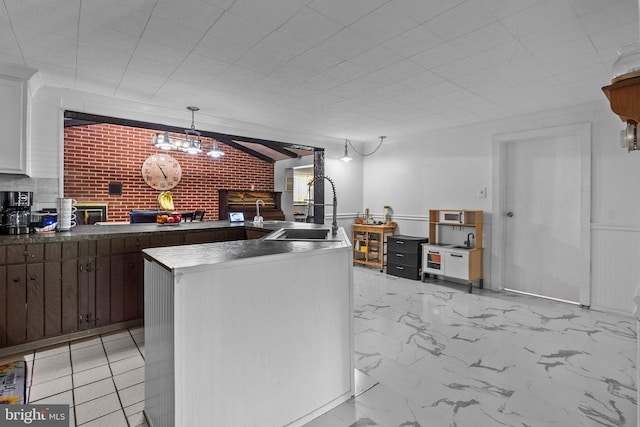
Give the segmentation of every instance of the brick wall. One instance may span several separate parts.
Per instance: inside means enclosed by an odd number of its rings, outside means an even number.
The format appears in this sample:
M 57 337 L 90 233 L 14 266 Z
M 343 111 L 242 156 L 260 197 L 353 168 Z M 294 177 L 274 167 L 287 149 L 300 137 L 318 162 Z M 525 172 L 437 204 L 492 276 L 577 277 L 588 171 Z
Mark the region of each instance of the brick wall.
M 80 202 L 106 202 L 109 206 L 109 221 L 128 221 L 130 209 L 158 209 L 156 197 L 160 192 L 146 185 L 141 174 L 142 163 L 147 157 L 160 151 L 151 145 L 151 140 L 155 131 L 107 124 L 99 124 L 64 128 L 64 197 L 71 197 Z M 203 154 L 195 155 L 172 151 L 168 153 L 179 162 L 182 168 L 182 180 L 172 191 L 176 210 L 183 211 L 206 209 L 205 220 L 218 220 L 218 189 L 251 189 L 273 191 L 274 183 L 274 165 L 219 142 L 219 148 L 226 153 L 221 159 L 213 159 Z M 107 191 L 110 183 L 122 183 L 122 196 L 110 196 Z M 211 148 L 211 140 L 203 137 L 203 151 Z

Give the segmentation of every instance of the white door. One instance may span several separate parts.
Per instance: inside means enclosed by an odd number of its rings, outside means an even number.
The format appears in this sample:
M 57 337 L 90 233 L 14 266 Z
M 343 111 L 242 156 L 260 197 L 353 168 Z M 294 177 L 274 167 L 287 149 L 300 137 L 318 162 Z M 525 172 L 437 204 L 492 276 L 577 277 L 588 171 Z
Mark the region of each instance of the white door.
M 590 162 L 589 158 L 590 142 L 583 134 L 552 132 L 532 139 L 509 141 L 505 146 L 504 212 L 504 271 L 504 288 L 590 305 Z

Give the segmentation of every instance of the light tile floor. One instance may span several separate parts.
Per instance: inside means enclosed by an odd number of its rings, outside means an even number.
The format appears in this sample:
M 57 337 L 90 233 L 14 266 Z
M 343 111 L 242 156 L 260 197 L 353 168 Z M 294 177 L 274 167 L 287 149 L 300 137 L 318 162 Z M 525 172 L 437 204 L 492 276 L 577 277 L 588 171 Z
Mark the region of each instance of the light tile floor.
M 376 426 L 394 427 L 593 426 L 637 426 L 636 411 L 636 328 L 634 319 L 526 296 L 474 289 L 474 294 L 468 294 L 465 286 L 434 280 L 424 283 L 391 276 L 357 266 L 354 270 L 355 290 L 355 339 L 357 378 L 360 394 L 311 422 L 305 427 L 353 427 Z M 135 328 L 36 351 L 25 356 L 30 368 L 29 401 L 33 403 L 69 403 L 74 426 L 146 426 L 142 413 L 144 402 L 144 328 Z

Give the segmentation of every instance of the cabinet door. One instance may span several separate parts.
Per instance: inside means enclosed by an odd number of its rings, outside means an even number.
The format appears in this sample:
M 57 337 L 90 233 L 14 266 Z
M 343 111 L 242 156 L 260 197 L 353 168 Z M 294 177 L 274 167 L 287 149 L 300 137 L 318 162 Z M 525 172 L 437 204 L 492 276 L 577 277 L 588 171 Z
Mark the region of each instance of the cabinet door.
M 26 342 L 27 298 L 27 272 L 25 263 L 24 264 L 12 265 L 7 266 L 7 294 L 6 315 L 7 331 L 6 333 L 8 346 L 20 344 Z
M 79 265 L 80 263 L 77 258 L 72 260 L 63 260 L 61 264 L 62 279 L 61 294 L 62 324 L 62 333 L 65 334 L 75 332 L 79 330 L 78 290 Z
M 45 279 L 44 294 L 44 333 L 46 337 L 58 336 L 62 334 L 62 266 L 61 260 L 44 262 L 44 275 Z
M 27 341 L 33 341 L 41 339 L 45 337 L 44 318 L 44 263 L 34 263 L 26 265 L 27 271 Z
M 19 174 L 29 174 L 27 128 L 27 100 L 27 86 L 26 81 L 7 77 L 0 77 L 0 127 L 2 128 L 3 136 L 0 140 L 0 150 L 3 154 L 0 157 L 0 173 Z
M 469 256 L 467 252 L 448 252 L 448 250 L 445 254 L 446 259 L 444 264 L 445 270 L 445 275 L 449 277 L 461 279 L 468 280 L 469 276 Z
M 111 309 L 111 256 L 98 256 L 96 259 L 95 286 L 95 302 L 93 314 L 90 319 L 90 327 L 108 325 L 111 321 L 110 317 Z

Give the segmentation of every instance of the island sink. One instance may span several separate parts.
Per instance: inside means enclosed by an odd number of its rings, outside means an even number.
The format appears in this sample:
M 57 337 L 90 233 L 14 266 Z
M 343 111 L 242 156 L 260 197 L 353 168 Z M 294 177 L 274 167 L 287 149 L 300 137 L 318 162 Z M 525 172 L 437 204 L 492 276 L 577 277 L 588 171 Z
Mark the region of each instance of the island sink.
M 340 235 L 333 236 L 330 229 L 326 228 L 282 228 L 268 235 L 265 240 L 296 241 L 341 241 L 342 239 Z

